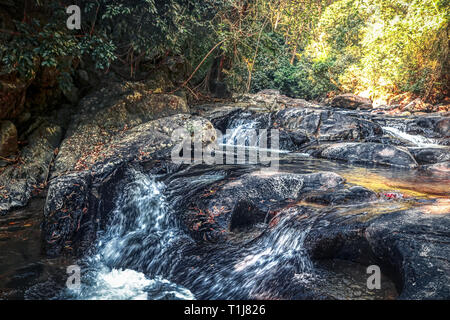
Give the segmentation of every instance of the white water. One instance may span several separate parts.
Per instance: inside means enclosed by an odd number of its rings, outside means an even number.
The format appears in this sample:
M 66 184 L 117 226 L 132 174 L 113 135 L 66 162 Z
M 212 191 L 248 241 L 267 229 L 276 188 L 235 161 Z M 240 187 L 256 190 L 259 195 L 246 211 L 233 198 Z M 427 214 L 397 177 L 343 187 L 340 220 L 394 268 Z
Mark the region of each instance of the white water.
M 417 147 L 427 147 L 440 148 L 443 146 L 436 144 L 434 140 L 420 135 L 412 135 L 400 130 L 400 129 L 392 127 L 382 127 L 383 130 L 394 137 L 404 141 L 406 141 L 412 144 Z
M 153 178 L 133 170 L 133 182 L 125 186 L 116 204 L 116 208 L 112 214 L 113 219 L 98 242 L 96 255 L 88 258 L 86 264 L 87 272 L 82 272 L 81 287 L 77 289 L 66 289 L 63 298 L 90 300 L 107 300 L 111 299 L 132 300 L 159 299 L 191 299 L 195 298 L 189 290 L 160 277 L 149 278 L 142 272 L 128 268 L 122 268 L 122 265 L 142 266 L 152 260 L 151 253 L 163 255 L 168 243 L 177 238 L 176 232 L 163 194 L 164 184 L 155 182 Z M 157 240 L 152 242 L 154 252 L 148 252 L 140 240 L 146 240 L 147 236 Z
M 142 173 L 133 171 L 131 178 L 132 182 L 124 186 L 116 202 L 116 207 L 106 231 L 99 238 L 96 253 L 90 257 L 81 265 L 82 271 L 81 287 L 77 289 L 66 289 L 59 298 L 66 299 L 128 299 L 132 300 L 151 299 L 193 299 L 198 298 L 188 289 L 192 289 L 200 298 L 218 299 L 278 297 L 277 290 L 279 281 L 288 281 L 294 283 L 309 281 L 314 278 L 313 266 L 303 246 L 303 242 L 311 227 L 314 219 L 300 229 L 295 224 L 297 212 L 285 212 L 280 219 L 267 234 L 252 244 L 245 246 L 217 248 L 205 255 L 198 255 L 194 262 L 186 250 L 190 250 L 197 245 L 192 241 L 183 242 L 188 237 L 177 225 L 174 214 L 169 208 L 165 195 L 165 185 Z M 188 181 L 196 185 L 216 181 L 224 176 L 216 174 L 205 174 L 194 178 L 190 177 Z M 181 279 L 183 286 L 167 279 Z M 181 242 L 187 244 L 181 247 L 176 245 Z M 202 248 L 197 246 L 196 252 Z M 214 265 L 214 270 L 209 269 Z

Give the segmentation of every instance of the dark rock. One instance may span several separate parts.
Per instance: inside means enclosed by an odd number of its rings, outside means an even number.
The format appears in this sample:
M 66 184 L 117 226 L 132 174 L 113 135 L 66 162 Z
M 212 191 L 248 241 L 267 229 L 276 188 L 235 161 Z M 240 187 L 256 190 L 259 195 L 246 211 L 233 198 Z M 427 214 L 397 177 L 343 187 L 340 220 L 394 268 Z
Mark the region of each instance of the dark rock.
M 345 141 L 363 140 L 370 137 L 382 135 L 382 129 L 378 124 L 363 118 L 359 118 L 348 112 L 328 110 L 302 109 L 287 109 L 276 112 L 273 116 L 274 127 L 287 129 L 293 131 L 300 129 L 304 131 L 310 136 L 314 136 L 320 141 Z
M 8 121 L 0 121 L 0 157 L 7 157 L 16 153 L 18 148 L 18 141 L 17 130 L 15 126 L 12 122 Z
M 350 216 L 341 216 L 334 214 L 323 215 L 318 218 L 304 241 L 312 259 L 316 260 L 329 259 L 343 259 L 357 262 L 367 266 L 374 264 L 381 268 L 382 273 L 389 274 L 394 280 L 400 293 L 400 299 L 448 299 L 450 295 L 450 265 L 448 259 L 450 253 L 447 244 L 449 237 L 450 218 L 446 215 L 429 216 L 417 210 L 410 210 L 381 215 L 368 220 L 356 215 Z
M 60 254 L 69 242 L 74 253 L 82 253 L 92 244 L 101 223 L 106 221 L 105 215 L 110 213 L 113 202 L 114 189 L 124 174 L 124 167 L 143 164 L 157 157 L 159 151 L 165 150 L 169 151 L 164 155 L 167 160 L 170 156 L 170 148 L 180 140 L 173 141 L 171 136 L 173 131 L 180 128 L 209 131 L 212 127 L 210 122 L 201 118 L 194 118 L 186 114 L 180 114 L 151 121 L 137 126 L 129 130 L 122 131 L 113 136 L 99 148 L 84 152 L 79 156 L 74 155 L 70 149 L 62 147 L 58 156 L 55 161 L 55 176 L 50 183 L 44 215 L 43 233 L 45 254 L 52 256 Z M 202 142 L 205 146 L 215 140 L 207 135 L 202 135 Z M 85 127 L 81 125 L 79 135 L 86 138 L 90 131 L 83 131 Z M 158 165 L 163 165 L 161 160 Z
M 184 200 L 177 203 L 175 207 L 184 212 L 182 220 L 188 231 L 194 239 L 201 241 L 214 242 L 232 237 L 232 233 L 241 230 L 248 230 L 258 223 L 267 222 L 277 210 L 300 198 L 303 194 L 314 191 L 328 191 L 341 186 L 344 180 L 341 176 L 330 172 L 322 172 L 311 174 L 287 174 L 272 172 L 254 172 L 229 181 L 224 180 L 206 188 L 186 191 L 183 196 Z M 177 183 L 177 188 L 184 185 L 190 186 L 186 183 Z
M 325 147 L 319 154 L 320 157 L 333 160 L 341 160 L 346 162 L 366 164 L 374 164 L 387 165 L 411 168 L 417 167 L 417 163 L 411 154 L 405 149 L 397 147 L 375 143 L 339 143 Z
M 346 188 L 332 192 L 317 191 L 309 194 L 303 199 L 306 202 L 327 205 L 345 204 L 357 202 L 369 202 L 377 199 L 376 193 L 363 187 L 359 186 L 355 186 L 348 189 Z
M 18 165 L 10 165 L 0 174 L 0 185 L 5 187 L 0 192 L 0 213 L 5 213 L 12 208 L 26 205 L 28 201 L 33 195 L 33 193 L 38 191 L 45 186 L 43 185 L 49 177 L 49 171 L 51 162 L 54 157 L 55 149 L 57 148 L 62 137 L 62 131 L 60 127 L 54 124 L 44 120 L 28 135 L 28 145 L 21 150 L 21 156 L 22 162 Z
M 331 106 L 334 107 L 354 110 L 358 109 L 363 110 L 367 110 L 372 108 L 372 103 L 370 99 L 364 98 L 356 95 L 350 94 L 343 94 L 337 96 L 333 98 L 331 102 Z
M 445 162 L 441 162 L 426 166 L 423 166 L 423 169 L 431 171 L 442 172 L 450 172 L 450 161 L 443 161 Z
M 443 118 L 436 123 L 435 131 L 441 135 L 443 137 L 450 137 L 450 118 Z
M 409 103 L 405 106 L 403 107 L 402 111 L 415 112 L 429 112 L 433 111 L 433 107 L 431 104 L 423 102 L 420 98 L 417 98 Z
M 410 153 L 413 155 L 417 162 L 421 165 L 432 164 L 436 163 L 450 160 L 450 150 L 447 148 L 409 148 Z
M 269 111 L 273 111 L 280 110 L 287 108 L 320 108 L 320 106 L 302 99 L 291 98 L 284 95 L 280 95 L 278 90 L 274 90 L 269 89 L 267 90 L 263 90 L 256 94 L 247 94 L 241 95 L 234 97 L 234 102 L 238 104 L 239 106 L 247 108 L 251 107 L 255 108 L 259 108 L 263 110 Z
M 292 132 L 290 131 L 280 130 L 279 133 L 279 148 L 282 150 L 297 151 L 301 149 L 305 146 L 306 143 L 310 141 L 308 135 L 300 130 L 297 130 Z

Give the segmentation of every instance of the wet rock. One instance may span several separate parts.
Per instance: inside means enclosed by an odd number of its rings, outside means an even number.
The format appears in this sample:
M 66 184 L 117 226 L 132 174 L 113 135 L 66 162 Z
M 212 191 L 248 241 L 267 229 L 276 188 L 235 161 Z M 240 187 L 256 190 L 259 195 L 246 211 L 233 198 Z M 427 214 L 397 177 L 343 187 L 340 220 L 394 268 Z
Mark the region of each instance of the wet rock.
M 326 147 L 317 155 L 320 157 L 332 160 L 339 160 L 352 163 L 386 165 L 411 168 L 417 167 L 417 163 L 411 154 L 407 150 L 400 147 L 396 147 L 392 146 L 375 143 L 338 143 Z
M 84 70 L 80 69 L 78 71 L 77 69 L 77 74 L 78 78 L 81 83 L 81 84 L 86 86 L 90 84 L 90 80 L 88 72 Z
M 447 148 L 409 148 L 410 153 L 413 155 L 417 162 L 421 165 L 433 164 L 439 162 L 447 161 L 450 160 L 450 150 Z
M 61 127 L 45 120 L 40 123 L 37 128 L 30 133 L 27 139 L 28 143 L 21 151 L 19 163 L 7 166 L 0 175 L 0 186 L 4 186 L 0 190 L 0 213 L 5 213 L 12 208 L 26 205 L 28 201 L 34 194 L 43 188 L 45 183 L 49 176 L 50 165 L 55 153 L 55 149 L 57 148 L 62 137 L 62 132 Z
M 365 237 L 377 259 L 391 266 L 400 275 L 401 290 L 400 299 L 448 299 L 450 295 L 450 265 L 448 259 L 450 252 L 447 243 L 450 236 L 450 218 L 446 215 L 433 217 L 416 211 L 411 211 L 385 215 L 372 222 L 365 232 Z
M 176 129 L 183 128 L 187 129 L 196 127 L 203 128 L 206 132 L 212 128 L 212 124 L 207 120 L 185 114 L 181 114 L 146 122 L 131 129 L 119 132 L 97 148 L 86 151 L 76 158 L 68 149 L 61 148 L 59 155 L 55 161 L 55 176 L 50 183 L 44 215 L 43 231 L 45 254 L 55 256 L 70 248 L 70 252 L 77 254 L 84 252 L 93 242 L 102 222 L 105 223 L 107 214 L 112 211 L 114 191 L 119 186 L 119 182 L 124 176 L 125 168 L 129 166 L 140 165 L 159 157 L 163 158 L 154 165 L 160 166 L 164 164 L 164 159 L 170 160 L 172 146 L 181 142 L 183 137 L 178 140 L 173 140 L 172 134 Z M 213 139 L 206 135 L 202 135 L 204 145 L 211 143 Z
M 443 161 L 445 162 L 441 162 L 426 166 L 423 166 L 423 169 L 433 172 L 433 171 L 438 172 L 450 172 L 450 161 Z
M 449 282 L 450 278 L 450 266 L 447 258 L 450 253 L 447 244 L 449 237 L 450 218 L 446 215 L 433 216 L 424 214 L 417 210 L 408 210 L 381 215 L 368 220 L 361 216 L 341 216 L 331 213 L 319 216 L 305 240 L 305 245 L 312 259 L 318 261 L 330 259 L 341 259 L 356 262 L 367 267 L 374 264 L 379 266 L 382 273 L 389 275 L 395 282 L 400 299 L 448 299 L 450 292 Z
M 183 201 L 177 202 L 177 208 L 185 212 L 182 219 L 183 223 L 193 238 L 200 241 L 215 242 L 225 239 L 233 235 L 231 233 L 251 229 L 255 224 L 268 222 L 279 209 L 300 198 L 304 194 L 314 191 L 321 191 L 325 192 L 341 186 L 345 180 L 340 176 L 330 172 L 322 172 L 311 174 L 289 174 L 273 172 L 254 172 L 229 181 L 224 180 L 211 186 L 198 190 L 189 190 Z M 187 212 L 184 208 L 190 208 Z
M 356 95 L 350 94 L 343 94 L 337 96 L 333 98 L 331 102 L 331 106 L 334 107 L 354 110 L 358 109 L 363 110 L 367 110 L 372 108 L 372 103 L 370 99 L 364 98 Z
M 450 118 L 443 118 L 437 122 L 435 127 L 435 131 L 444 137 L 450 137 Z
M 0 121 L 0 157 L 7 157 L 16 153 L 18 148 L 18 141 L 17 130 L 14 124 L 10 121 Z
M 330 205 L 345 204 L 363 202 L 369 202 L 377 199 L 376 193 L 366 188 L 359 186 L 355 186 L 350 188 L 346 188 L 331 192 L 330 191 L 324 192 L 313 192 L 304 197 L 303 199 L 305 202 L 318 204 L 325 205 Z
M 376 123 L 348 112 L 328 110 L 298 109 L 286 109 L 273 114 L 274 128 L 284 128 L 293 131 L 300 129 L 306 132 L 308 135 L 316 137 L 320 141 L 357 141 L 366 139 L 370 137 L 382 135 L 382 128 Z

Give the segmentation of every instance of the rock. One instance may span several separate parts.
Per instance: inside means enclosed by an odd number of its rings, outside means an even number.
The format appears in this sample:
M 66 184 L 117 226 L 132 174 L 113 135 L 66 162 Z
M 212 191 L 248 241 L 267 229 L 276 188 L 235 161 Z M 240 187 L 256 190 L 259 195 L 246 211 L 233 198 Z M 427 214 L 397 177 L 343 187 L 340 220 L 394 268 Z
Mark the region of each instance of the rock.
M 142 83 L 119 82 L 113 82 L 85 97 L 80 101 L 78 113 L 73 116 L 64 141 L 61 145 L 55 168 L 58 173 L 82 167 L 82 155 L 97 152 L 117 134 L 128 130 L 148 121 L 170 115 L 189 112 L 186 102 L 178 96 L 161 94 L 151 94 Z
M 444 118 L 436 122 L 435 131 L 443 137 L 450 137 L 450 117 L 446 118 Z
M 7 157 L 16 153 L 18 149 L 18 141 L 17 130 L 14 124 L 10 121 L 0 121 L 0 157 Z
M 435 217 L 412 210 L 412 211 L 385 215 L 371 223 L 365 232 L 365 236 L 376 258 L 389 266 L 399 274 L 398 281 L 401 286 L 399 299 L 448 299 L 450 295 L 450 266 L 448 260 L 450 252 L 446 243 L 450 236 L 449 230 L 450 222 L 448 215 L 435 216 Z
M 330 110 L 326 110 L 290 108 L 276 112 L 273 116 L 273 126 L 276 128 L 282 128 L 291 131 L 302 130 L 311 136 L 315 137 L 320 141 L 358 141 L 366 139 L 373 136 L 381 136 L 383 131 L 379 125 L 373 122 L 344 111 Z
M 410 153 L 413 155 L 417 162 L 421 165 L 432 164 L 436 163 L 450 160 L 450 152 L 449 148 L 409 148 Z
M 43 184 L 49 176 L 49 171 L 51 162 L 54 156 L 55 149 L 57 148 L 62 137 L 62 131 L 60 127 L 47 121 L 43 121 L 30 134 L 27 138 L 29 144 L 21 150 L 21 163 L 8 166 L 0 175 L 0 186 L 4 187 L 0 189 L 0 214 L 5 214 L 11 209 L 16 207 L 25 206 L 34 193 L 45 187 Z
M 369 202 L 377 199 L 376 193 L 370 190 L 360 186 L 355 186 L 350 188 L 346 188 L 332 192 L 328 191 L 317 191 L 307 195 L 303 200 L 309 203 L 314 203 L 324 205 L 333 205 L 354 203 L 363 202 Z
M 183 212 L 182 219 L 183 224 L 192 237 L 198 241 L 215 242 L 233 238 L 235 233 L 247 232 L 257 224 L 267 222 L 280 208 L 300 199 L 302 195 L 314 191 L 332 192 L 333 188 L 339 188 L 345 180 L 340 176 L 331 172 L 320 172 L 312 174 L 290 174 L 274 172 L 254 172 L 229 181 L 225 181 L 198 188 L 192 188 L 186 178 L 174 181 L 168 185 L 168 189 L 177 188 L 176 193 L 181 195 L 181 200 L 170 199 L 171 202 L 176 203 L 175 209 Z
M 370 99 L 365 98 L 352 94 L 342 94 L 333 98 L 331 102 L 331 106 L 337 108 L 341 108 L 355 110 L 357 109 L 364 110 L 372 109 L 372 103 Z
M 375 164 L 395 166 L 413 168 L 417 167 L 417 163 L 411 154 L 407 150 L 400 147 L 396 147 L 377 143 L 337 143 L 326 147 L 317 155 L 320 157 L 333 160 L 339 160 L 347 162 L 365 164 Z
M 283 129 L 279 130 L 279 146 L 280 150 L 297 151 L 301 150 L 305 145 L 306 143 L 310 141 L 310 140 L 307 134 L 301 130 L 291 131 L 287 131 Z
M 450 172 L 450 161 L 443 161 L 445 162 L 441 162 L 426 166 L 423 167 L 423 169 L 431 171 L 444 172 Z
M 396 284 L 400 299 L 447 299 L 450 295 L 450 288 L 448 284 L 450 279 L 450 266 L 447 258 L 450 254 L 448 246 L 450 219 L 448 215 L 429 215 L 416 210 L 400 211 L 382 215 L 377 215 L 373 218 L 365 219 L 356 215 L 341 215 L 330 213 L 319 217 L 305 239 L 305 245 L 312 260 L 342 259 L 357 262 L 365 266 L 378 265 L 382 273 L 390 275 Z
M 169 159 L 171 148 L 180 140 L 173 140 L 172 135 L 175 129 L 184 128 L 189 131 L 190 128 L 199 128 L 211 133 L 212 124 L 205 119 L 191 116 L 187 114 L 180 114 L 169 117 L 162 118 L 137 125 L 130 129 L 117 132 L 101 143 L 90 149 L 81 147 L 74 150 L 70 145 L 75 134 L 87 141 L 90 131 L 83 131 L 91 126 L 91 122 L 79 125 L 78 130 L 66 138 L 55 161 L 55 174 L 50 183 L 44 215 L 44 249 L 47 255 L 54 256 L 61 254 L 68 242 L 76 254 L 84 252 L 92 243 L 106 215 L 110 213 L 113 203 L 114 190 L 120 180 L 124 178 L 126 167 L 143 164 L 157 158 L 158 152 L 164 152 L 162 159 L 157 161 L 158 165 L 164 165 L 164 159 Z M 212 136 L 202 135 L 202 142 L 205 146 L 215 140 Z M 134 114 L 124 115 L 125 121 Z

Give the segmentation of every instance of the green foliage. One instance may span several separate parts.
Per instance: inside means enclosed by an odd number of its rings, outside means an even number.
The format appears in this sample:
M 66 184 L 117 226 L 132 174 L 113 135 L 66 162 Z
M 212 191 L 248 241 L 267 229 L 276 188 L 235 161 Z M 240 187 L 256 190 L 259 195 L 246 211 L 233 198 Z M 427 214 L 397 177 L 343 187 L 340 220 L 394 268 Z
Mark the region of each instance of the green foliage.
M 69 87 L 73 70 L 79 60 L 89 57 L 99 69 L 108 68 L 112 60 L 129 66 L 131 76 L 142 65 L 155 65 L 165 57 L 171 55 L 183 56 L 192 69 L 200 66 L 190 83 L 196 85 L 208 78 L 214 60 L 220 56 L 225 63 L 219 67 L 232 91 L 240 92 L 257 91 L 267 88 L 275 88 L 290 96 L 316 99 L 337 91 L 363 93 L 373 98 L 409 91 L 427 98 L 448 92 L 449 56 L 449 0 L 205 0 L 170 0 L 166 1 L 148 0 L 95 0 L 75 1 L 82 9 L 82 31 L 69 31 L 65 26 L 67 16 L 64 5 L 71 4 L 67 1 L 45 0 L 35 4 L 35 9 L 42 14 L 33 14 L 34 19 L 17 19 L 12 35 L 2 33 L 0 52 L 1 72 L 29 79 L 34 77 L 39 68 L 55 68 L 58 72 L 61 86 Z
M 80 60 L 84 54 L 90 55 L 95 59 L 97 67 L 101 69 L 108 67 L 111 61 L 115 59 L 114 51 L 115 47 L 111 42 L 95 35 L 78 35 L 67 29 L 66 24 L 67 15 L 64 8 L 54 1 L 46 4 L 37 5 L 37 10 L 49 10 L 52 14 L 44 19 L 33 18 L 28 21 L 15 21 L 15 30 L 10 33 L 14 35 L 10 38 L 3 36 L 0 40 L 2 44 L 0 48 L 1 74 L 14 74 L 20 78 L 28 80 L 33 79 L 40 68 L 50 68 L 57 70 L 59 86 L 64 90 L 69 90 L 72 85 L 71 73 L 73 72 L 75 62 Z

